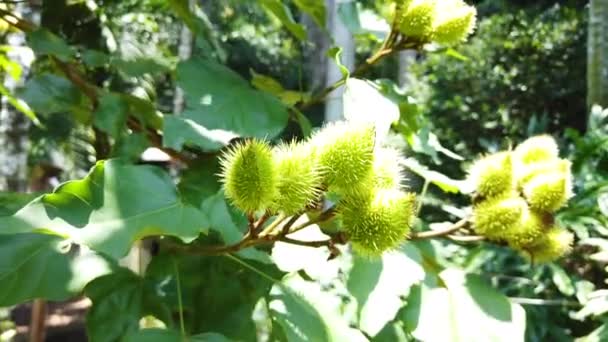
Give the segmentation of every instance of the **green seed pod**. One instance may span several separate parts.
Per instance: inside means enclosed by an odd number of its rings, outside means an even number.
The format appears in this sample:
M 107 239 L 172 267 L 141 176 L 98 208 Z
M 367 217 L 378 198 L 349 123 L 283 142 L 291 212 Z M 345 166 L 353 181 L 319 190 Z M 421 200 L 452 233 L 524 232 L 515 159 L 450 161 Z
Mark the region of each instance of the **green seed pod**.
M 406 239 L 411 227 L 411 223 L 415 209 L 415 198 L 414 194 L 393 189 L 391 190 L 378 190 L 371 200 L 357 196 L 343 199 L 339 205 L 339 211 L 343 226 L 349 237 L 355 251 L 359 254 L 374 257 L 381 255 L 385 251 L 396 248 Z
M 399 29 L 405 36 L 417 38 L 427 38 L 433 32 L 433 23 L 437 14 L 436 11 L 436 4 L 437 0 L 413 0 L 405 11 L 403 11 L 403 16 L 400 23 Z
M 514 179 L 511 153 L 507 152 L 499 152 L 485 157 L 475 162 L 471 168 L 469 175 L 469 179 L 475 187 L 478 195 L 485 197 L 496 197 L 506 193 L 513 188 L 513 179 Z
M 550 161 L 558 158 L 559 151 L 558 146 L 554 138 L 548 135 L 539 135 L 526 140 L 515 148 L 514 154 L 518 162 L 525 164 L 540 162 Z
M 442 44 L 450 45 L 458 43 L 466 39 L 474 30 L 476 22 L 476 8 L 468 5 L 461 0 L 442 0 L 438 5 L 437 14 L 433 26 L 433 31 L 431 39 L 436 42 Z
M 277 173 L 272 151 L 269 145 L 264 141 L 252 139 L 245 142 L 236 144 L 227 150 L 220 158 L 221 172 L 222 181 L 224 185 L 225 196 L 232 201 L 235 206 L 246 213 L 251 213 L 268 208 L 272 203 L 277 193 Z
M 374 154 L 373 173 L 373 186 L 378 189 L 399 189 L 404 179 L 402 164 L 401 163 L 403 159 L 397 150 L 389 148 L 382 147 L 377 149 Z
M 534 177 L 523 186 L 523 192 L 531 208 L 549 213 L 553 213 L 565 205 L 572 195 L 570 173 L 558 172 L 554 172 L 547 174 L 540 174 Z
M 573 234 L 563 228 L 554 227 L 549 230 L 539 239 L 535 243 L 524 250 L 524 256 L 528 257 L 533 263 L 544 263 L 553 261 L 570 252 L 574 238 Z
M 507 232 L 504 237 L 504 240 L 507 241 L 512 248 L 521 250 L 521 249 L 537 240 L 551 227 L 553 220 L 552 216 L 545 213 L 538 213 L 530 210 L 526 212 L 520 224 L 512 226 Z
M 520 226 L 528 214 L 528 206 L 525 200 L 518 196 L 512 195 L 513 196 L 503 198 L 491 199 L 481 202 L 474 207 L 473 218 L 473 226 L 476 233 L 485 236 L 491 240 L 503 240 L 513 231 L 514 227 Z
M 539 162 L 528 164 L 518 164 L 515 168 L 515 172 L 517 176 L 517 182 L 519 187 L 521 188 L 535 177 L 540 175 L 553 173 L 555 172 L 562 173 L 566 175 L 570 174 L 571 167 L 571 163 L 569 160 L 561 159 L 552 160 L 543 162 Z
M 322 175 L 311 147 L 304 144 L 291 143 L 278 146 L 274 150 L 277 173 L 277 185 L 278 193 L 271 207 L 275 212 L 280 212 L 287 215 L 293 215 L 299 213 L 308 205 L 318 200 L 321 194 L 321 187 Z
M 347 192 L 354 187 L 367 180 L 372 169 L 375 138 L 375 130 L 373 126 L 346 122 L 339 122 L 330 124 L 314 135 L 310 141 L 316 154 L 319 165 L 323 171 L 324 184 L 332 190 L 340 193 Z

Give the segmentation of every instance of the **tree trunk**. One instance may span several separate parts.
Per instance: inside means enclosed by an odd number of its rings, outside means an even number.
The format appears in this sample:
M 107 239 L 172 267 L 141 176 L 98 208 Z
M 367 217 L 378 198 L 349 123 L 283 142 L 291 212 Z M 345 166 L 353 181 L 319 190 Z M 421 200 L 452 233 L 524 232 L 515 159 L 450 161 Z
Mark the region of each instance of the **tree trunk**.
M 338 10 L 339 5 L 345 3 L 351 2 L 354 0 L 327 0 L 326 4 L 327 8 L 328 20 L 327 26 L 330 33 L 333 38 L 335 45 L 342 48 L 341 60 L 343 65 L 350 70 L 354 69 L 355 59 L 355 48 L 354 39 L 352 35 L 339 17 Z M 331 93 L 326 100 L 325 111 L 325 121 L 335 121 L 340 120 L 344 117 L 342 97 L 344 91 L 344 87 L 340 87 Z M 333 61 L 329 61 L 327 69 L 327 74 L 326 85 L 330 86 L 338 80 L 343 77 L 339 68 Z
M 587 103 L 589 109 L 594 105 L 599 105 L 604 108 L 608 108 L 608 0 L 590 0 L 590 6 L 588 36 L 588 60 L 587 65 L 588 90 Z

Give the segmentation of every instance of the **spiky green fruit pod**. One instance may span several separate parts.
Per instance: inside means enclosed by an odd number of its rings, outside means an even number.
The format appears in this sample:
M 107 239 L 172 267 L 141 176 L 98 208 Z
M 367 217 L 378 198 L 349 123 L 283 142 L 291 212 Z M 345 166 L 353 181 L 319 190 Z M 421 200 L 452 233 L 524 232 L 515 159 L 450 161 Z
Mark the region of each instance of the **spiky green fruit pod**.
M 565 205 L 572 194 L 572 189 L 570 172 L 559 172 L 558 171 L 545 174 L 539 174 L 523 185 L 523 192 L 531 208 L 549 213 L 553 213 Z
M 323 182 L 330 190 L 340 193 L 347 192 L 354 187 L 367 180 L 372 169 L 375 140 L 375 130 L 373 125 L 345 122 L 337 122 L 326 126 L 312 137 L 310 143 L 316 154 L 318 163 L 323 172 Z
M 310 145 L 293 143 L 280 145 L 273 150 L 276 162 L 277 178 L 277 194 L 271 207 L 273 211 L 282 213 L 289 216 L 299 213 L 309 205 L 318 200 L 321 194 L 321 189 L 322 173 Z
M 352 243 L 354 251 L 359 254 L 371 257 L 380 256 L 383 252 L 398 247 L 400 243 L 404 241 L 409 233 L 415 210 L 415 195 L 394 189 L 389 190 L 379 190 L 374 193 L 371 200 L 358 196 L 344 198 L 339 205 L 339 213 L 343 227 Z
M 437 0 L 413 0 L 403 12 L 403 15 L 400 21 L 399 29 L 401 33 L 408 37 L 419 38 L 428 38 L 431 34 L 433 30 L 433 23 L 437 14 L 436 11 L 436 4 Z
M 562 173 L 565 175 L 570 175 L 571 171 L 571 163 L 569 160 L 561 159 L 548 160 L 550 161 L 532 163 L 530 164 L 520 164 L 516 165 L 515 170 L 517 177 L 517 183 L 520 188 L 523 188 L 523 186 L 535 177 L 540 175 L 553 173 L 555 172 Z
M 540 238 L 553 224 L 553 217 L 549 214 L 536 212 L 532 210 L 527 210 L 520 224 L 512 226 L 506 233 L 503 238 L 513 249 L 521 249 L 525 246 L 529 245 Z
M 528 206 L 525 200 L 518 196 L 514 195 L 508 197 L 491 199 L 481 202 L 474 207 L 473 216 L 473 227 L 476 233 L 484 236 L 491 240 L 504 240 L 514 228 L 520 226 L 524 219 L 528 214 Z
M 238 143 L 228 149 L 220 158 L 221 174 L 220 174 L 224 187 L 225 196 L 238 208 L 247 213 L 252 213 L 257 211 L 266 209 L 271 205 L 277 194 L 277 171 L 272 151 L 267 142 L 254 139 L 250 139 L 242 143 Z
M 539 239 L 534 243 L 526 248 L 524 251 L 524 256 L 528 257 L 533 263 L 544 263 L 553 261 L 565 255 L 571 251 L 572 245 L 574 238 L 573 234 L 563 228 L 558 227 L 554 227 L 549 230 Z
M 402 165 L 403 159 L 399 151 L 391 148 L 382 147 L 377 149 L 374 154 L 373 171 L 373 187 L 380 189 L 399 189 L 404 180 L 404 173 Z
M 437 14 L 433 23 L 431 39 L 437 43 L 449 45 L 456 44 L 465 40 L 473 31 L 475 27 L 477 11 L 475 7 L 468 5 L 461 0 L 443 0 L 437 3 Z
M 558 158 L 559 150 L 558 146 L 554 138 L 548 135 L 540 135 L 538 136 L 532 137 L 526 140 L 517 146 L 514 151 L 514 154 L 518 162 L 525 164 L 540 162 L 550 161 Z
M 500 152 L 485 157 L 475 162 L 472 166 L 469 173 L 469 179 L 475 187 L 477 194 L 483 197 L 496 197 L 506 193 L 513 188 L 514 176 L 511 152 Z

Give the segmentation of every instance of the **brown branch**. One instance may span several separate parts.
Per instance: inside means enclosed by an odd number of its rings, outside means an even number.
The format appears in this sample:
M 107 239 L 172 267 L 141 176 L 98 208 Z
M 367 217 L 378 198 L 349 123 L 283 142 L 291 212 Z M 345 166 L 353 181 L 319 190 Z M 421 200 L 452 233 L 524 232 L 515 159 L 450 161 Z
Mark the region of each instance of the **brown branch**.
M 332 239 L 329 239 L 317 241 L 303 241 L 294 239 L 287 237 L 282 237 L 277 241 L 280 241 L 296 245 L 311 247 L 327 247 L 329 248 L 334 243 Z
M 467 226 L 470 222 L 470 218 L 466 217 L 446 228 L 442 229 L 420 232 L 415 232 L 410 235 L 409 240 L 416 240 L 425 239 L 448 236 L 457 231 Z

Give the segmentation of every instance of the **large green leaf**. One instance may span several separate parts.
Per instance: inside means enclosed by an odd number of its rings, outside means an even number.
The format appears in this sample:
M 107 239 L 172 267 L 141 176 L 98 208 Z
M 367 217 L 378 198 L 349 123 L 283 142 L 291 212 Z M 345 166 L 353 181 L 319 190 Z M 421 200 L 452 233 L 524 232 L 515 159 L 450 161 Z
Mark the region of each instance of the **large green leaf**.
M 67 61 L 71 59 L 74 53 L 70 46 L 61 38 L 49 31 L 41 28 L 28 33 L 28 42 L 30 47 L 39 55 L 53 55 L 63 61 Z
M 93 342 L 116 341 L 128 334 L 138 332 L 140 319 L 146 315 L 166 316 L 157 318 L 170 319 L 170 313 L 162 311 L 167 309 L 156 295 L 151 286 L 147 286 L 146 280 L 126 269 L 122 269 L 117 272 L 98 278 L 85 287 L 85 295 L 92 300 L 93 304 L 87 314 L 86 321 L 88 339 Z
M 53 193 L 41 196 L 11 216 L 0 218 L 0 235 L 33 232 L 46 232 L 64 237 L 116 258 L 126 255 L 133 242 L 146 236 L 161 235 L 171 235 L 190 242 L 206 229 L 206 217 L 198 210 L 182 202 L 169 175 L 160 169 L 149 166 L 137 166 L 126 164 L 118 160 L 110 160 L 105 162 L 99 162 L 84 179 L 65 183 L 58 187 Z
M 12 305 L 36 298 L 44 298 L 52 300 L 64 300 L 79 292 L 91 280 L 102 275 L 109 273 L 116 267 L 114 263 L 96 253 L 83 251 L 77 252 L 64 251 L 70 246 L 56 236 L 29 233 L 4 236 L 0 239 L 0 307 Z
M 280 273 L 274 266 L 258 263 L 254 261 L 247 261 L 248 267 L 243 266 L 243 261 L 231 255 L 225 256 L 191 256 L 185 255 L 174 257 L 162 254 L 153 259 L 146 272 L 146 282 L 152 286 L 161 300 L 176 314 L 179 307 L 177 291 L 176 267 L 179 272 L 186 330 L 190 332 L 218 332 L 233 339 L 246 341 L 255 340 L 256 329 L 252 316 L 257 303 L 271 288 L 272 282 L 255 272 L 260 272 L 275 277 L 280 277 Z M 250 268 L 256 269 L 254 273 Z
M 411 286 L 422 281 L 425 277 L 425 273 L 421 265 L 422 259 L 418 250 L 409 243 L 403 250 L 384 254 L 381 259 L 371 259 L 355 256 L 353 267 L 350 272 L 347 285 L 350 293 L 354 296 L 358 303 L 359 309 L 359 327 L 370 336 L 374 336 L 379 333 L 386 324 L 394 319 L 396 314 L 403 304 L 402 298 L 408 294 Z
M 8 216 L 13 214 L 24 206 L 31 201 L 41 195 L 38 193 L 22 193 L 4 192 L 0 192 L 0 216 Z
M 205 333 L 193 336 L 186 337 L 185 339 L 181 336 L 180 332 L 172 330 L 159 329 L 153 328 L 155 329 L 144 329 L 130 333 L 121 340 L 123 342 L 175 342 L 179 341 L 198 342 L 230 342 L 231 340 L 220 334 L 216 333 Z
M 408 298 L 408 304 L 403 313 L 403 318 L 406 326 L 415 338 L 424 341 L 464 341 L 471 342 L 500 341 L 511 342 L 524 340 L 525 322 L 525 312 L 521 306 L 511 303 L 509 299 L 482 281 L 477 275 L 466 275 L 460 271 L 449 269 L 442 272 L 439 276 L 445 287 L 432 287 L 425 283 L 415 289 Z
M 187 108 L 179 118 L 185 120 L 177 128 L 190 126 L 187 131 L 187 139 L 180 138 L 182 131 L 178 129 L 171 129 L 165 133 L 165 143 L 175 147 L 179 143 L 190 142 L 206 149 L 217 145 L 204 145 L 197 139 L 193 138 L 192 134 L 200 134 L 200 139 L 210 140 L 209 134 L 225 131 L 235 136 L 266 138 L 272 138 L 278 135 L 286 126 L 288 118 L 287 108 L 276 98 L 269 94 L 253 89 L 248 82 L 231 70 L 212 61 L 198 58 L 193 58 L 178 65 L 177 72 L 178 84 L 184 91 L 186 95 Z M 202 126 L 205 130 L 192 125 L 192 122 Z M 226 143 L 222 138 L 214 142 Z M 202 133 L 195 133 L 198 129 Z M 179 124 L 174 121 L 173 125 Z
M 89 103 L 77 87 L 65 78 L 53 74 L 43 73 L 28 80 L 25 85 L 23 90 L 18 94 L 34 111 L 40 114 L 48 114 L 60 112 L 73 112 L 81 122 L 88 117 Z
M 316 283 L 305 281 L 295 274 L 286 278 L 281 283 L 274 286 L 271 292 L 269 305 L 271 317 L 282 329 L 287 341 L 368 341 L 360 331 L 349 327 L 348 323 L 331 303 L 336 303 L 333 297 L 322 291 L 321 287 Z

